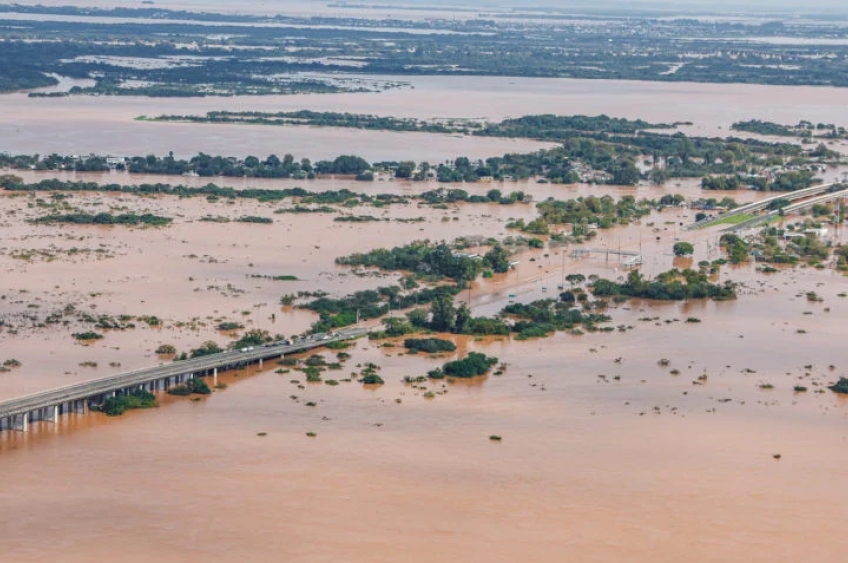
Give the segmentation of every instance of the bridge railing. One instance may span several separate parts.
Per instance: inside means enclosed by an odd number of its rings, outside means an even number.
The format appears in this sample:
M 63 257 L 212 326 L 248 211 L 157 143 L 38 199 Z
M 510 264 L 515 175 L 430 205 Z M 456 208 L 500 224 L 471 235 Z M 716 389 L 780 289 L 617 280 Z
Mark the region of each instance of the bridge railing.
M 261 346 L 247 352 L 231 351 L 172 363 L 77 383 L 0 402 L 0 418 L 11 417 L 67 402 L 89 398 L 126 388 L 176 376 L 204 372 L 223 367 L 255 362 L 284 355 L 302 352 L 321 347 L 331 342 L 347 340 L 369 333 L 369 329 L 348 329 L 334 337 L 306 340 L 291 344 L 267 347 Z

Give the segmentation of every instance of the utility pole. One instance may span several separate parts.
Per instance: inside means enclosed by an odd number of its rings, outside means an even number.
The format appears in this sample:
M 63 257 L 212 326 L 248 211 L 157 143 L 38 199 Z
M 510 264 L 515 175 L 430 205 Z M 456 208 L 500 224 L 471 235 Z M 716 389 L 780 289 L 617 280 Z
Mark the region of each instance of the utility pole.
M 564 285 L 565 281 L 565 257 L 566 247 L 564 246 L 561 251 L 562 261 L 561 275 L 562 279 L 560 289 L 564 291 L 565 287 Z

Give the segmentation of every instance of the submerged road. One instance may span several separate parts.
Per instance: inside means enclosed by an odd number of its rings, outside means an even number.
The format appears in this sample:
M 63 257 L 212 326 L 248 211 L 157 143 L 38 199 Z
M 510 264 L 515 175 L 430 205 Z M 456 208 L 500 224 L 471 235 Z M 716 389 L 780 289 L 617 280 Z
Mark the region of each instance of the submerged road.
M 26 431 L 30 421 L 50 419 L 55 422 L 64 413 L 84 411 L 90 404 L 97 404 L 110 397 L 140 390 L 152 391 L 163 390 L 195 377 L 211 375 L 217 379 L 218 371 L 256 363 L 262 364 L 264 360 L 275 359 L 321 347 L 333 342 L 349 340 L 368 334 L 369 328 L 352 328 L 325 335 L 316 335 L 287 344 L 279 343 L 234 351 L 229 351 L 211 355 L 91 380 L 0 402 L 0 430 L 17 428 Z

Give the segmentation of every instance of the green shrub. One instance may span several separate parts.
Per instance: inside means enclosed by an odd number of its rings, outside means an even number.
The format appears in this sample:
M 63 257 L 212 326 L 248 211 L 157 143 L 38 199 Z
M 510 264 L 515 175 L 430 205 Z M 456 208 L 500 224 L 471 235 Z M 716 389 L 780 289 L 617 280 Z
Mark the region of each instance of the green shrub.
M 168 390 L 168 394 L 179 396 L 187 396 L 192 394 L 205 395 L 211 394 L 211 390 L 206 382 L 198 378 L 188 380 L 184 385 L 176 386 Z
M 833 391 L 840 394 L 848 394 L 848 379 L 844 378 L 840 378 L 840 380 L 835 384 L 828 387 Z
M 466 358 L 446 363 L 443 368 L 445 374 L 452 377 L 463 378 L 469 378 L 484 375 L 498 362 L 498 358 L 490 357 L 483 354 L 475 352 L 471 352 Z
M 100 408 L 100 410 L 109 416 L 121 416 L 126 410 L 135 409 L 152 408 L 157 406 L 155 396 L 147 391 L 138 391 L 128 395 L 120 395 L 112 397 L 106 400 Z
M 80 333 L 74 333 L 72 336 L 77 340 L 81 341 L 85 341 L 98 340 L 104 338 L 101 334 L 91 331 Z
M 452 342 L 448 340 L 436 338 L 425 338 L 423 339 L 408 339 L 404 340 L 404 347 L 410 350 L 414 350 L 428 353 L 453 352 L 456 350 L 456 345 Z
M 361 383 L 369 385 L 381 385 L 385 383 L 383 379 L 378 375 L 374 373 L 369 374 L 364 376 L 360 381 Z

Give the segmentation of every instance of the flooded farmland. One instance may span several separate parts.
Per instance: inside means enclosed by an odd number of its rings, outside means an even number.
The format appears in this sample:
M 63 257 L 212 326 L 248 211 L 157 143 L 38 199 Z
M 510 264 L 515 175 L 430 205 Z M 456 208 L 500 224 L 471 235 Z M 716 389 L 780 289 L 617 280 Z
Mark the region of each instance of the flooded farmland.
M 848 461 L 848 401 L 825 388 L 848 371 L 845 352 L 848 279 L 831 268 L 781 268 L 767 275 L 748 263 L 722 267 L 715 280 L 740 283 L 738 300 L 663 303 L 635 300 L 609 306 L 614 332 L 518 340 L 447 335 L 459 349 L 437 358 L 402 353 L 401 342 L 357 340 L 335 386 L 303 382 L 299 372 L 280 373 L 273 363 L 221 375 L 227 386 L 196 402 L 162 395 L 158 407 L 111 418 L 101 414 L 70 415 L 59 424 L 35 422 L 30 433 L 0 431 L 0 542 L 3 561 L 224 561 L 483 561 L 841 561 L 842 516 L 848 496 L 839 485 Z M 397 282 L 399 276 L 337 266 L 336 257 L 425 239 L 449 241 L 462 236 L 509 237 L 508 221 L 537 217 L 535 204 L 453 204 L 441 209 L 414 203 L 340 211 L 375 216 L 379 221 L 342 224 L 333 213 L 274 213 L 294 203 L 73 192 L 65 201 L 82 210 L 161 214 L 175 220 L 160 228 L 34 224 L 49 196 L 1 192 L 0 197 L 0 304 L 6 324 L 0 331 L 0 361 L 14 357 L 22 365 L 0 376 L 0 400 L 172 360 L 154 353 L 164 343 L 186 351 L 210 339 L 226 346 L 234 337 L 215 329 L 222 319 L 288 336 L 308 329 L 317 315 L 279 304 L 282 295 L 320 289 L 336 297 Z M 277 154 L 285 152 L 316 159 L 356 152 L 370 159 L 444 159 L 463 154 L 479 158 L 545 146 L 534 142 L 323 129 L 142 123 L 133 117 L 158 113 L 201 113 L 215 109 L 279 111 L 304 108 L 418 117 L 512 117 L 529 113 L 598 114 L 663 121 L 691 120 L 696 134 L 723 134 L 736 119 L 758 118 L 790 123 L 803 119 L 848 123 L 840 89 L 473 78 L 413 78 L 408 89 L 372 94 L 178 100 L 1 97 L 0 149 L 15 152 Z M 694 209 L 665 209 L 630 225 L 606 230 L 587 246 L 599 251 L 578 259 L 568 246 L 521 250 L 515 270 L 476 282 L 456 300 L 469 302 L 474 315 L 494 315 L 512 299 L 523 303 L 557 295 L 568 272 L 618 279 L 627 273 L 609 249 L 639 250 L 646 277 L 693 263 L 671 254 L 676 238 L 694 243 L 696 260 L 719 259 L 718 228 L 682 233 L 681 226 L 694 220 Z M 537 201 L 603 194 L 656 199 L 667 193 L 703 197 L 696 180 L 630 187 L 504 183 L 497 189 L 526 191 Z M 439 185 L 395 181 L 364 183 L 342 178 L 306 181 L 215 178 L 223 186 L 414 194 Z M 69 307 L 95 315 L 156 316 L 160 325 L 104 331 L 104 339 L 85 346 L 71 336 L 86 324 L 42 325 L 44 317 Z M 469 351 L 481 351 L 507 363 L 504 372 L 471 381 L 403 383 Z M 203 186 L 206 178 L 14 171 L 29 182 L 50 177 L 111 183 L 167 182 Z M 379 366 L 385 385 L 371 389 L 351 376 L 369 362 Z M 753 192 L 710 192 L 747 202 L 764 196 Z M 833 243 L 847 242 L 846 228 L 836 226 L 827 235 Z M 236 223 L 243 215 L 272 218 L 272 224 Z M 462 187 L 481 194 L 494 186 L 482 184 Z M 202 221 L 210 216 L 232 219 L 227 223 Z
M 0 126 L 0 150 L 16 153 L 105 154 L 124 156 L 173 153 L 179 158 L 201 153 L 238 156 L 293 153 L 297 158 L 327 159 L 352 152 L 372 161 L 406 160 L 439 162 L 459 156 L 483 158 L 515 152 L 527 152 L 552 145 L 528 140 L 387 132 L 299 126 L 271 126 L 228 124 L 162 123 L 135 121 L 138 116 L 201 115 L 209 111 L 244 111 L 275 112 L 304 110 L 344 112 L 424 119 L 447 118 L 473 118 L 494 121 L 536 113 L 605 115 L 660 123 L 693 122 L 680 130 L 695 136 L 727 136 L 731 125 L 739 120 L 757 119 L 793 124 L 802 119 L 839 124 L 848 123 L 848 113 L 839 88 L 706 84 L 487 77 L 410 77 L 362 76 L 364 80 L 403 82 L 407 87 L 375 93 L 362 93 L 186 99 L 165 99 L 122 96 L 51 98 L 29 98 L 23 94 L 4 95 Z

